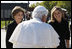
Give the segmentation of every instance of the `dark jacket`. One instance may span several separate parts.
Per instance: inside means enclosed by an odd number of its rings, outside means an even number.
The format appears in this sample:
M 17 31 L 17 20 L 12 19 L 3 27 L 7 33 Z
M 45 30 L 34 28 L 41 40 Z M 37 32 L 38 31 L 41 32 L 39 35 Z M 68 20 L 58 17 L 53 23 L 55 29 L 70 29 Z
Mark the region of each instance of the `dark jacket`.
M 6 47 L 8 48 L 12 48 L 13 46 L 13 44 L 9 42 L 9 40 L 13 32 L 17 25 L 16 21 L 13 21 L 12 23 L 8 25 L 7 29 L 6 38 Z
M 69 40 L 70 38 L 70 34 L 69 27 L 67 26 L 69 26 L 67 21 L 66 20 L 62 20 L 61 23 L 58 23 L 55 19 L 55 22 L 51 22 L 48 24 L 52 25 L 52 26 L 58 34 L 59 36 L 60 42 L 60 46 L 59 44 L 58 48 L 66 48 L 65 43 L 65 39 Z

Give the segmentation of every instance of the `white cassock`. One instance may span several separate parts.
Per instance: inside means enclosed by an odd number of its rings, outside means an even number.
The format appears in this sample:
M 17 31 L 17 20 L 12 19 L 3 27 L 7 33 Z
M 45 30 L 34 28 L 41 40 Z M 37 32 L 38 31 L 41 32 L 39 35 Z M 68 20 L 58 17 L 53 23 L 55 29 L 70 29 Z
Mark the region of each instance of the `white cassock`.
M 10 39 L 8 40 L 13 43 L 13 48 L 46 48 L 44 47 L 49 48 L 53 48 L 58 46 L 60 41 L 59 38 L 58 34 L 56 32 L 52 27 L 52 26 L 46 23 L 41 21 L 40 19 L 36 18 L 26 21 L 23 22 L 18 25 L 14 31 Z

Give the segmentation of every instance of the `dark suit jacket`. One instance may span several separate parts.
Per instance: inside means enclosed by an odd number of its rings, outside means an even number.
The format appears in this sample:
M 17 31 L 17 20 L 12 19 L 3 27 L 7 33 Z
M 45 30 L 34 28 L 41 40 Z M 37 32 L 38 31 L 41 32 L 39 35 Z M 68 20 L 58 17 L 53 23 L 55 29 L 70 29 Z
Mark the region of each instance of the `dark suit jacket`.
M 17 25 L 16 21 L 13 21 L 12 23 L 7 26 L 7 30 L 6 37 L 6 47 L 8 48 L 12 48 L 13 46 L 13 44 L 9 42 L 9 40 L 13 32 Z

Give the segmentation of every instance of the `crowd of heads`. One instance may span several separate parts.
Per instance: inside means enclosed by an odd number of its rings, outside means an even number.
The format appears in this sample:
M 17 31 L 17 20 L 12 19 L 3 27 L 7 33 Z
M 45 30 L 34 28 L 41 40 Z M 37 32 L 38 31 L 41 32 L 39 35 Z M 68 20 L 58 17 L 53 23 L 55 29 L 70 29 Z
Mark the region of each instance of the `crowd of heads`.
M 50 17 L 52 22 L 53 21 L 57 18 L 54 17 L 57 16 L 55 12 L 57 11 L 58 13 L 58 10 L 61 16 L 61 18 L 66 19 L 68 19 L 67 12 L 67 10 L 63 8 L 56 6 L 53 7 L 51 11 L 51 16 L 47 16 L 50 15 L 47 13 L 49 13 L 48 9 L 47 9 L 43 6 L 39 6 L 35 7 L 35 9 L 31 12 L 27 11 L 21 7 L 20 6 L 16 6 L 12 11 L 12 14 L 11 12 L 13 19 L 14 17 L 17 13 L 22 12 L 23 14 L 23 20 L 24 18 L 28 20 L 29 20 L 33 18 L 37 18 L 41 19 L 43 15 L 44 16 L 45 14 L 46 18 Z M 58 16 L 59 16 L 59 15 L 58 14 Z M 47 21 L 48 21 L 48 20 L 47 19 Z

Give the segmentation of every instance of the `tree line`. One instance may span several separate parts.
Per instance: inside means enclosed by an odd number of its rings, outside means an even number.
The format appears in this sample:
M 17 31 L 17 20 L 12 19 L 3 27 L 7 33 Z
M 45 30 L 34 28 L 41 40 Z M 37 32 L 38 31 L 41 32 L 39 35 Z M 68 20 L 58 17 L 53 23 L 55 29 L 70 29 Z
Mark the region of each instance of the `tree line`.
M 35 8 L 36 6 L 41 5 L 47 8 L 49 11 L 49 13 L 54 6 L 58 6 L 67 10 L 70 17 L 71 17 L 71 1 L 44 1 L 40 3 L 38 1 L 35 5 L 35 3 L 30 6 L 31 8 Z

